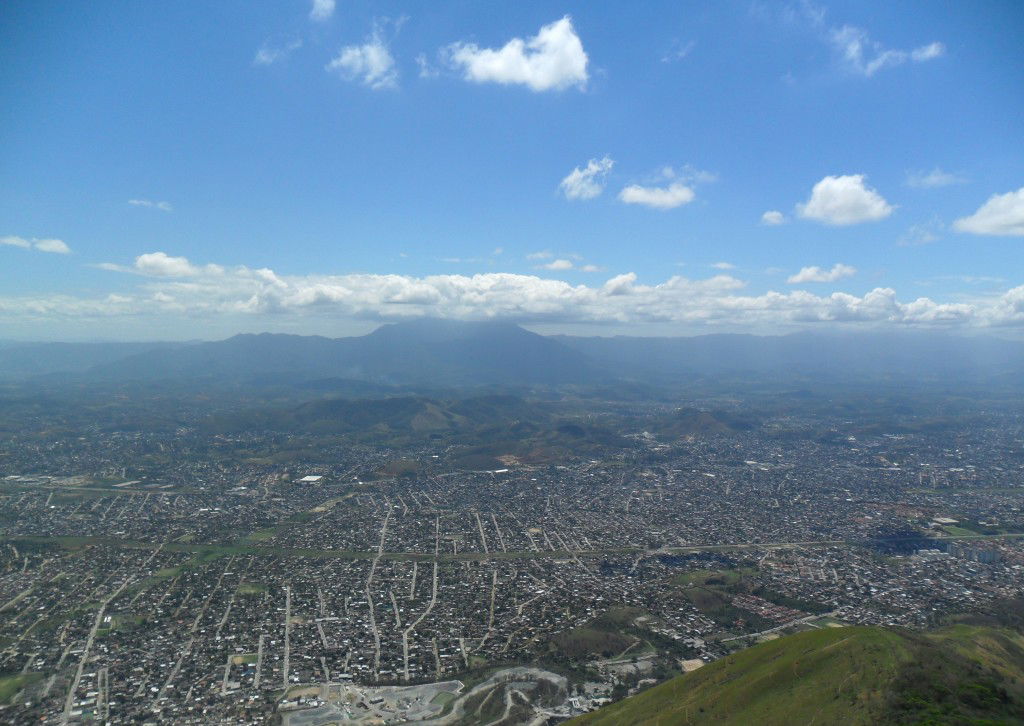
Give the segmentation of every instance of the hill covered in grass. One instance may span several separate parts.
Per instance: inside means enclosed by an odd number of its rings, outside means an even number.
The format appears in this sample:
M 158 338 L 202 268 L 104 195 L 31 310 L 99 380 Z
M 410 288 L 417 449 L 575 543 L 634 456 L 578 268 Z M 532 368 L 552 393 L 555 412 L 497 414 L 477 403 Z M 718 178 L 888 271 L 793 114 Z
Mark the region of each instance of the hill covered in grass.
M 897 724 L 994 726 L 998 724 L 1024 724 L 1024 636 L 1014 630 L 958 624 L 929 633 L 913 633 L 873 627 L 829 628 L 790 635 L 732 654 L 691 673 L 679 676 L 634 696 L 568 722 L 575 726 L 716 724 L 721 726 L 817 724 Z

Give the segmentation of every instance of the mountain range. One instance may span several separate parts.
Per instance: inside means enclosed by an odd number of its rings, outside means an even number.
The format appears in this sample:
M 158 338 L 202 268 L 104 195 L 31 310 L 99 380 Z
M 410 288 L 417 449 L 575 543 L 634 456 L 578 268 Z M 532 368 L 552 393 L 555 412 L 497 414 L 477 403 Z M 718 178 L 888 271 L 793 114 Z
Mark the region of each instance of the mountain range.
M 83 382 L 182 381 L 246 383 L 271 380 L 315 386 L 331 380 L 386 385 L 476 386 L 480 385 L 541 386 L 627 382 L 662 385 L 712 378 L 719 380 L 759 378 L 783 381 L 851 381 L 864 380 L 1013 383 L 1024 380 L 1024 343 L 985 336 L 968 337 L 919 333 L 800 333 L 782 336 L 718 335 L 667 338 L 542 336 L 509 322 L 460 322 L 426 319 L 384 325 L 366 336 L 339 338 L 277 334 L 245 334 L 214 342 L 166 343 L 0 343 L 0 380 L 47 378 Z

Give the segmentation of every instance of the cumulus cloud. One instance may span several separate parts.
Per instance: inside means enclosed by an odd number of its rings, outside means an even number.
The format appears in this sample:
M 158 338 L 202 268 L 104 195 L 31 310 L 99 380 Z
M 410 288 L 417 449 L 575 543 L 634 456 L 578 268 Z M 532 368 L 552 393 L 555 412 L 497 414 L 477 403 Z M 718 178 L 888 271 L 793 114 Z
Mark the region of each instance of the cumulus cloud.
M 852 72 L 868 77 L 885 68 L 898 66 L 908 61 L 917 62 L 925 62 L 942 56 L 945 52 L 945 46 L 938 41 L 910 50 L 885 49 L 882 45 L 872 40 L 866 31 L 855 26 L 845 25 L 831 30 L 829 37 L 833 46 L 839 54 L 846 68 Z
M 310 19 L 317 22 L 322 22 L 331 18 L 335 10 L 335 0 L 312 0 L 311 9 L 309 15 Z
M 1002 236 L 1024 236 L 1024 186 L 1016 191 L 991 196 L 974 214 L 955 220 L 953 226 L 958 231 L 979 235 Z
M 190 276 L 198 274 L 198 270 L 184 257 L 172 257 L 163 252 L 154 252 L 138 256 L 135 261 L 135 267 L 140 273 L 148 275 L 173 277 Z
M 551 261 L 551 262 L 541 265 L 540 268 L 548 270 L 566 270 L 573 269 L 574 266 L 572 261 L 564 258 L 560 258 Z
M 562 280 L 517 274 L 440 275 L 421 277 L 367 274 L 280 276 L 271 270 L 195 264 L 184 258 L 156 252 L 138 256 L 133 265 L 115 268 L 145 276 L 135 290 L 93 298 L 62 295 L 0 298 L 0 314 L 33 319 L 135 315 L 188 315 L 193 318 L 229 314 L 254 315 L 321 315 L 369 320 L 391 320 L 423 316 L 457 319 L 505 319 L 523 322 L 678 323 L 705 327 L 866 323 L 923 326 L 1024 326 L 1024 286 L 969 302 L 945 303 L 925 298 L 902 302 L 891 288 L 876 288 L 861 296 L 838 291 L 818 296 L 804 290 L 744 294 L 745 282 L 724 273 L 703 280 L 674 276 L 658 284 L 642 284 L 634 273 L 619 274 L 598 285 L 574 285 Z
M 59 239 L 51 238 L 36 238 L 28 239 L 18 236 L 5 236 L 0 238 L 0 245 L 10 246 L 27 249 L 34 249 L 43 252 L 59 254 L 70 254 L 71 250 L 65 242 Z
M 782 212 L 775 210 L 770 210 L 763 213 L 761 217 L 761 224 L 768 226 L 776 226 L 784 224 L 786 222 L 786 218 Z
M 787 279 L 787 283 L 792 284 L 797 284 L 809 282 L 833 282 L 843 278 L 853 276 L 856 272 L 856 268 L 840 263 L 836 263 L 831 269 L 827 270 L 817 266 L 812 266 L 804 267 L 797 273 L 791 276 Z
M 166 201 L 156 201 L 145 199 L 129 199 L 127 204 L 137 207 L 155 209 L 160 211 L 169 212 L 173 210 L 172 205 Z
M 796 205 L 799 216 L 832 225 L 841 226 L 881 220 L 891 215 L 894 209 L 878 192 L 865 184 L 865 174 L 826 176 L 813 187 L 811 196 L 806 203 Z
M 586 200 L 594 198 L 600 195 L 604 189 L 606 177 L 614 165 L 614 161 L 606 155 L 601 159 L 591 159 L 584 168 L 575 167 L 560 183 L 559 187 L 567 199 Z
M 501 49 L 481 48 L 473 43 L 458 42 L 449 46 L 446 55 L 451 64 L 462 71 L 465 80 L 480 83 L 489 82 L 524 85 L 534 91 L 563 90 L 573 86 L 584 88 L 588 78 L 588 57 L 568 15 L 559 20 L 542 27 L 536 36 L 528 39 L 512 38 Z
M 737 269 L 735 265 L 731 263 L 723 261 L 712 263 L 711 267 L 721 270 L 732 270 Z
M 964 177 L 944 171 L 937 167 L 929 172 L 917 171 L 908 173 L 906 182 L 908 186 L 916 188 L 931 188 L 948 186 L 965 182 Z
M 636 184 L 627 186 L 620 191 L 619 196 L 620 201 L 629 204 L 637 204 L 660 210 L 669 210 L 691 202 L 695 196 L 693 189 L 679 182 L 674 182 L 665 187 L 645 186 Z
M 389 49 L 379 30 L 377 28 L 364 44 L 344 47 L 325 67 L 327 71 L 336 73 L 346 80 L 359 82 L 375 90 L 396 88 L 398 81 L 398 71 Z
M 162 251 L 138 255 L 131 266 L 126 266 L 108 262 L 95 265 L 100 269 L 116 272 L 126 272 L 151 277 L 177 277 L 220 276 L 224 275 L 224 268 L 218 265 L 195 266 L 187 258 L 170 256 Z
M 296 39 L 280 46 L 272 46 L 268 44 L 264 44 L 256 53 L 251 63 L 255 66 L 268 66 L 285 59 L 294 51 L 302 47 L 302 39 Z

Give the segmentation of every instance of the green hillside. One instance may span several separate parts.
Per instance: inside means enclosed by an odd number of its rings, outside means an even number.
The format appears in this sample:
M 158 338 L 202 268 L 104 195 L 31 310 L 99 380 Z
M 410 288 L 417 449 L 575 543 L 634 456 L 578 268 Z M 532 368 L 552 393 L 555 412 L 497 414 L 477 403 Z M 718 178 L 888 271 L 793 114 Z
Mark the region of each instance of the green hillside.
M 1024 724 L 1024 636 L 1011 630 L 960 625 L 924 635 L 872 627 L 829 628 L 795 634 L 746 649 L 617 703 L 568 722 L 574 726 L 618 726 L 622 724 L 660 726 L 691 724 L 786 726 L 801 724 L 898 724 L 986 726 Z

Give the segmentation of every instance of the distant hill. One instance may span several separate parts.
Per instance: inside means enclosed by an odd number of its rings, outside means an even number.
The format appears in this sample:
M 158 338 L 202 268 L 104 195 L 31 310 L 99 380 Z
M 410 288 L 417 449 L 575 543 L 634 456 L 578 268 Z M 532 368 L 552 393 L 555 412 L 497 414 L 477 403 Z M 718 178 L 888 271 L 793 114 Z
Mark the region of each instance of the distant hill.
M 366 336 L 334 339 L 324 337 L 269 334 L 235 336 L 227 340 L 183 346 L 169 350 L 146 351 L 95 367 L 88 374 L 104 380 L 150 380 L 173 379 L 244 381 L 275 376 L 291 381 L 334 378 L 369 381 L 384 384 L 479 385 L 494 383 L 523 385 L 577 383 L 593 380 L 597 374 L 584 355 L 552 339 L 527 331 L 516 325 L 492 321 L 483 323 L 420 320 L 386 325 Z
M 506 466 L 499 457 L 513 457 L 522 463 L 543 463 L 596 453 L 604 447 L 619 449 L 632 445 L 619 434 L 592 424 L 562 419 L 544 405 L 509 395 L 489 394 L 447 400 L 420 396 L 397 396 L 369 399 L 326 399 L 285 406 L 262 406 L 211 416 L 201 424 L 211 432 L 228 433 L 257 430 L 318 436 L 349 436 L 367 442 L 395 444 L 438 439 L 460 444 L 462 448 L 454 460 L 459 467 L 474 469 L 491 469 Z
M 1024 724 L 1024 636 L 1013 630 L 961 625 L 923 634 L 872 627 L 827 628 L 790 635 L 743 650 L 606 707 L 568 722 L 574 726 L 666 726 L 682 725 L 749 726 L 789 726 L 795 724 L 833 724 L 874 726 L 888 724 L 969 725 Z
M 549 417 L 543 410 L 514 396 L 488 395 L 445 401 L 419 396 L 400 396 L 366 399 L 329 399 L 309 401 L 295 406 L 279 407 L 262 406 L 213 417 L 207 424 L 215 431 L 259 430 L 319 434 L 379 433 L 386 434 L 428 434 L 434 432 L 468 431 L 476 427 L 494 426 L 524 418 L 543 423 Z
M 0 378 L 20 378 L 57 373 L 81 373 L 99 366 L 109 365 L 128 357 L 155 351 L 164 351 L 188 345 L 184 343 L 123 343 L 119 342 L 101 343 L 28 343 L 4 342 L 0 347 Z
M 1012 381 L 1014 377 L 1024 376 L 1024 343 L 985 336 L 968 337 L 908 330 L 897 332 L 806 332 L 777 336 L 760 336 L 741 334 L 717 334 L 686 337 L 590 337 L 552 336 L 556 340 L 590 358 L 594 364 L 622 372 L 620 377 L 633 378 L 651 383 L 688 381 L 709 377 L 720 380 L 739 379 L 846 381 L 853 379 L 932 380 L 965 382 L 976 379 Z
M 712 412 L 688 408 L 680 408 L 666 416 L 660 417 L 647 424 L 647 429 L 664 439 L 676 439 L 688 436 L 701 436 L 711 434 L 732 434 L 750 431 L 758 426 L 758 422 L 751 417 L 719 411 Z

